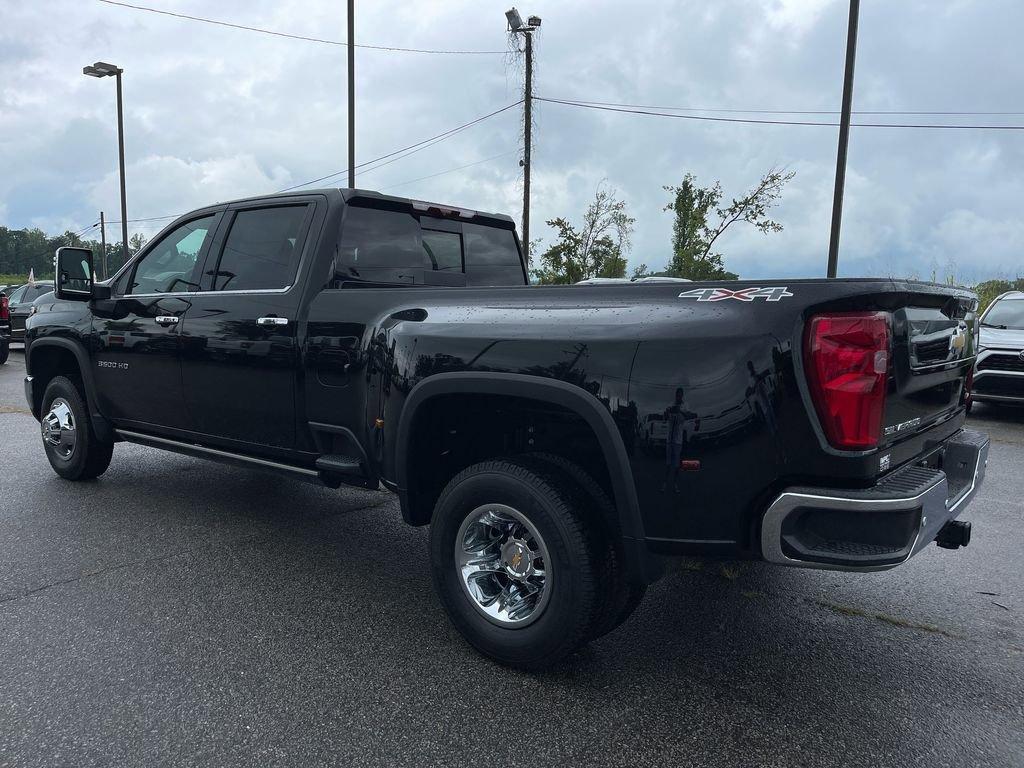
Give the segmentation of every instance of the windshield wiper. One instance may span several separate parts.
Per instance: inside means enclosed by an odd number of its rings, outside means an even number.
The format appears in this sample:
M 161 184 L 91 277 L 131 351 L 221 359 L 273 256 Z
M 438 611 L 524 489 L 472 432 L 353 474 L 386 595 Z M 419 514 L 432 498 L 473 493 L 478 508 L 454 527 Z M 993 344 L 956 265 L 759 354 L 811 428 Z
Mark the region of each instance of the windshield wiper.
M 985 322 L 982 322 L 980 325 L 983 327 L 998 329 L 1003 329 L 1003 330 L 1007 329 L 1007 325 L 997 324 L 993 324 Z

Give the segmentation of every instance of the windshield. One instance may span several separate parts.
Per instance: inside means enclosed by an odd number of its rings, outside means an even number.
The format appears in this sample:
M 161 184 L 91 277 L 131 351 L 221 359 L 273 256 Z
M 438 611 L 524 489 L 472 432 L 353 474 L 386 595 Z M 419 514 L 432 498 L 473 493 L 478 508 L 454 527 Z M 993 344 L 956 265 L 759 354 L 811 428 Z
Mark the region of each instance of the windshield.
M 1003 299 L 992 306 L 982 323 L 987 326 L 1005 327 L 1009 329 L 1024 330 L 1024 299 Z

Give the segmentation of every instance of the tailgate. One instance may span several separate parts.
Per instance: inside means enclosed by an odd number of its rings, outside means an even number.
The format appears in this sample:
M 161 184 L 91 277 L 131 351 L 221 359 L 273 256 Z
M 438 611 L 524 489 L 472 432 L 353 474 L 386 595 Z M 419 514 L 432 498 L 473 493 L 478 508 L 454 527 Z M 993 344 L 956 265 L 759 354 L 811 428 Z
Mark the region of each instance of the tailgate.
M 883 419 L 881 447 L 891 446 L 911 436 L 919 434 L 945 421 L 963 407 L 968 377 L 976 353 L 977 301 L 971 296 L 950 288 L 950 293 L 926 292 L 906 294 L 906 305 L 892 309 L 892 368 Z

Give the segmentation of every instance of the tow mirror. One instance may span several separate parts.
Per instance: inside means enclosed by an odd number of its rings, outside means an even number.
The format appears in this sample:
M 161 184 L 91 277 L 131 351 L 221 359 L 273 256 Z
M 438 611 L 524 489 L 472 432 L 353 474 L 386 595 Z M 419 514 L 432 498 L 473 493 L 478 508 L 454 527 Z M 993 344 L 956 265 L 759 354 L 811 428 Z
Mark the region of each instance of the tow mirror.
M 56 251 L 55 266 L 56 279 L 55 284 L 55 295 L 58 300 L 75 301 L 89 301 L 93 296 L 93 255 L 91 250 L 78 247 L 61 247 Z

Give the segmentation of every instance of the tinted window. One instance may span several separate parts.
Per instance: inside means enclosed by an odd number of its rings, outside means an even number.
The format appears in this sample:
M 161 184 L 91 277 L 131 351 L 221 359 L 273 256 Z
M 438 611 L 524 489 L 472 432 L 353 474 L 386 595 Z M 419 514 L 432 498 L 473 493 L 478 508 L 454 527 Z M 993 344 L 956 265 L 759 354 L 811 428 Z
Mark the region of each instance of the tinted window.
M 19 303 L 27 288 L 27 286 L 21 286 L 8 295 L 9 304 L 15 304 Z
M 199 289 L 193 279 L 198 257 L 210 236 L 216 216 L 210 215 L 180 225 L 158 241 L 136 265 L 133 272 L 133 277 L 126 294 L 178 293 Z
M 350 206 L 346 211 L 342 227 L 341 244 L 338 262 L 339 271 L 357 276 L 367 276 L 365 270 L 405 268 L 429 268 L 429 263 L 421 243 L 419 221 L 410 214 Z
M 427 230 L 423 230 L 422 235 L 423 250 L 427 256 L 431 269 L 437 271 L 452 270 L 462 272 L 462 238 L 458 233 Z
M 48 284 L 38 284 L 34 289 L 30 297 L 26 298 L 26 301 L 31 300 L 33 301 L 37 298 L 53 291 L 54 289 L 52 285 Z
M 255 290 L 282 289 L 291 286 L 295 278 L 301 247 L 300 241 L 308 205 L 243 210 L 236 214 L 215 273 L 214 290 Z
M 466 251 L 466 265 L 468 270 L 475 266 L 520 266 L 520 258 L 512 230 L 467 223 L 463 225 Z

